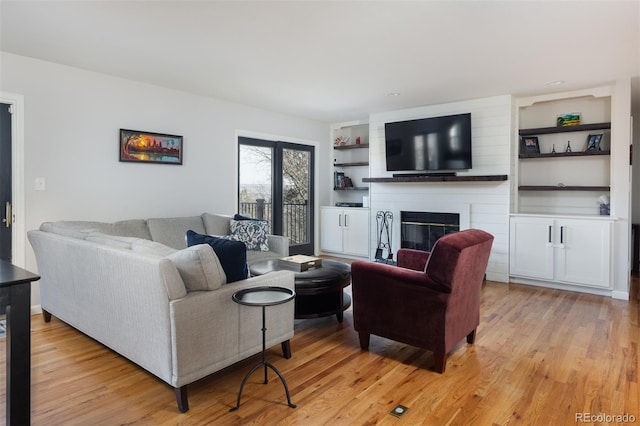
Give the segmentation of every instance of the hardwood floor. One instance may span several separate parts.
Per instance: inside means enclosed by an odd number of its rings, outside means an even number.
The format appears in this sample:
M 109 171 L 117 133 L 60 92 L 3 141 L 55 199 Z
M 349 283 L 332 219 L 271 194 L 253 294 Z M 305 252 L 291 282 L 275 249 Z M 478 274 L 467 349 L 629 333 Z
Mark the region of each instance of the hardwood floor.
M 598 296 L 519 285 L 487 282 L 482 291 L 481 319 L 475 345 L 460 344 L 450 356 L 443 376 L 431 371 L 432 353 L 374 336 L 368 353 L 360 350 L 350 310 L 340 325 L 334 317 L 296 321 L 290 361 L 282 357 L 279 344 L 268 351 L 268 359 L 279 369 L 287 380 L 296 409 L 288 408 L 280 379 L 269 371 L 269 384 L 260 383 L 261 373 L 255 373 L 244 388 L 240 410 L 232 413 L 241 379 L 258 358 L 253 357 L 189 386 L 190 411 L 184 414 L 177 412 L 173 388 L 55 318 L 48 325 L 38 316 L 32 316 L 32 425 L 101 425 L 134 424 L 152 425 L 255 424 L 349 425 L 354 424 L 503 425 L 507 424 L 548 425 L 575 424 L 578 413 L 615 416 L 628 414 L 640 422 L 638 381 L 639 363 L 639 315 L 637 294 L 628 302 Z M 409 408 L 401 420 L 388 414 L 399 403 Z M 0 367 L 0 398 L 4 401 L 5 371 Z M 0 419 L 4 419 L 4 404 L 0 404 Z M 4 364 L 5 352 L 2 343 L 0 357 Z

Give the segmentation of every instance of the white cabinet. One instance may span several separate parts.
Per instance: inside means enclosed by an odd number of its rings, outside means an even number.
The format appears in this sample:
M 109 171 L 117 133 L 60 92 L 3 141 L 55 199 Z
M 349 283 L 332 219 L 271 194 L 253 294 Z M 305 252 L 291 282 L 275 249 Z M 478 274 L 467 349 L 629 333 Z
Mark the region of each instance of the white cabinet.
M 510 276 L 592 287 L 612 288 L 611 273 L 611 240 L 612 220 L 569 217 L 520 215 L 511 217 L 510 226 Z
M 360 208 L 321 207 L 320 212 L 321 237 L 320 242 L 321 251 L 364 257 L 368 256 L 369 236 L 369 210 Z

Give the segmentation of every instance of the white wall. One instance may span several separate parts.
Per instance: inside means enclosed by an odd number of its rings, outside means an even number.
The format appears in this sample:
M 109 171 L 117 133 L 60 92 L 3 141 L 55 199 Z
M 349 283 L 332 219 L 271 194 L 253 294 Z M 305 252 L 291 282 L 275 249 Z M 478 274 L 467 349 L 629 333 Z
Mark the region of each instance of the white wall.
M 24 95 L 25 203 L 26 230 L 37 228 L 41 222 L 66 219 L 112 221 L 133 218 L 162 217 L 199 214 L 205 211 L 232 214 L 236 209 L 237 144 L 235 135 L 239 132 L 281 136 L 289 140 L 308 141 L 316 146 L 316 182 L 329 182 L 329 124 L 322 123 L 219 100 L 167 89 L 2 52 L 0 56 L 0 91 Z M 122 163 L 118 161 L 120 128 L 184 135 L 183 165 Z M 26 268 L 37 270 L 31 247 L 26 243 Z M 317 206 L 329 201 L 328 188 L 323 187 L 316 194 Z M 34 191 L 35 177 L 45 177 L 47 191 Z M 40 303 L 35 296 L 33 304 Z
M 371 218 L 371 257 L 373 257 L 377 243 L 375 214 L 380 210 L 393 212 L 394 218 L 392 251 L 396 253 L 399 247 L 400 227 L 400 210 L 410 210 L 461 213 L 461 228 L 469 227 L 482 229 L 494 235 L 494 242 L 487 272 L 488 279 L 508 283 L 508 262 L 510 191 L 510 180 L 497 182 L 398 183 L 371 183 L 370 192 Z M 387 177 L 393 174 L 386 171 L 384 140 L 384 123 L 388 122 L 471 112 L 472 120 L 472 158 L 473 168 L 467 172 L 459 172 L 458 175 L 510 175 L 513 103 L 510 95 L 489 98 L 459 102 L 374 114 L 370 115 L 370 163 L 371 177 Z

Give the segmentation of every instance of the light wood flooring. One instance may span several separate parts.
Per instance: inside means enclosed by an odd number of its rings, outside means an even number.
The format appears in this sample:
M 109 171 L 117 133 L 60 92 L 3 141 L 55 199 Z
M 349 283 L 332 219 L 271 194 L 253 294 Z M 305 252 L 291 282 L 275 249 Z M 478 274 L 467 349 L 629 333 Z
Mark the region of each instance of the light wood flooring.
M 482 291 L 481 319 L 475 345 L 460 344 L 450 356 L 443 376 L 431 371 L 432 353 L 373 336 L 369 352 L 360 350 L 351 312 L 347 311 L 342 325 L 334 317 L 296 321 L 290 361 L 282 358 L 279 344 L 268 351 L 268 359 L 281 371 L 289 385 L 296 409 L 288 408 L 281 381 L 269 370 L 269 384 L 260 383 L 261 372 L 255 373 L 245 387 L 239 411 L 227 412 L 235 403 L 238 387 L 247 370 L 260 358 L 253 357 L 189 386 L 190 411 L 182 415 L 176 408 L 173 388 L 91 339 L 56 319 L 44 324 L 40 316 L 32 316 L 32 425 L 227 425 L 240 424 L 353 425 L 375 424 L 434 425 L 575 425 L 578 413 L 615 416 L 630 415 L 640 422 L 638 379 L 639 369 L 639 317 L 637 289 L 629 302 L 605 297 L 519 285 L 487 282 Z M 388 414 L 399 403 L 409 408 L 401 419 Z M 0 401 L 5 399 L 5 371 L 0 367 Z M 4 344 L 0 344 L 0 365 L 4 365 Z M 4 419 L 4 404 L 0 404 L 0 419 Z

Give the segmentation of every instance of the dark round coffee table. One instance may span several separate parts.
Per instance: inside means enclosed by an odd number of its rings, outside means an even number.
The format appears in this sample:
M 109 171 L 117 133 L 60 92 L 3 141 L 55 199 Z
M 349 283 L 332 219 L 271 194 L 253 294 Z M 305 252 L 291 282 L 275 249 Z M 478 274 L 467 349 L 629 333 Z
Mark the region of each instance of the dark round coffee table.
M 351 283 L 351 268 L 348 264 L 328 259 L 322 259 L 322 266 L 318 268 L 313 268 L 303 272 L 295 272 L 295 319 L 303 319 L 323 317 L 335 314 L 339 322 L 343 322 L 343 313 L 351 304 L 351 297 L 342 290 Z M 263 275 L 269 272 L 279 270 L 291 270 L 280 264 L 279 259 L 270 259 L 256 262 L 249 266 L 250 274 L 254 276 Z

